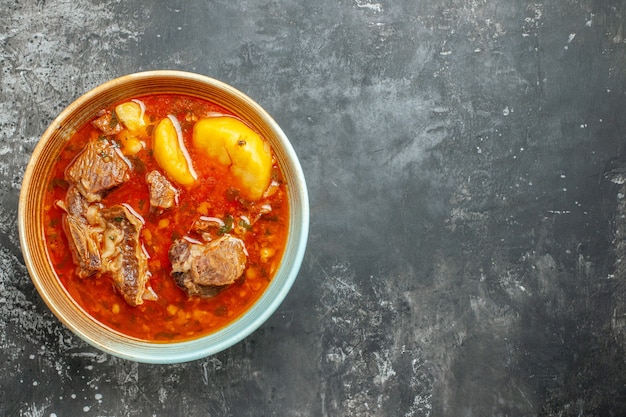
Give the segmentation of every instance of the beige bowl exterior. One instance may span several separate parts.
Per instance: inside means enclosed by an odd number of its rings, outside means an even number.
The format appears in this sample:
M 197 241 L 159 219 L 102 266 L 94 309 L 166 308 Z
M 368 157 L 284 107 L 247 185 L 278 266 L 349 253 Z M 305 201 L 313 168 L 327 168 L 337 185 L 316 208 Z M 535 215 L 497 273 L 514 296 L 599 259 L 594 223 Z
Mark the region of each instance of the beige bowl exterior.
M 25 262 L 33 283 L 44 301 L 59 320 L 78 336 L 95 347 L 107 353 L 130 360 L 149 363 L 173 363 L 190 361 L 214 354 L 235 344 L 257 329 L 278 307 L 288 293 L 300 269 L 308 238 L 309 216 L 308 194 L 304 177 L 298 158 L 284 133 L 267 112 L 245 94 L 226 84 L 206 76 L 180 71 L 150 71 L 127 75 L 110 81 L 92 90 L 69 105 L 52 123 L 44 133 L 34 151 L 25 172 L 19 200 L 18 219 L 20 242 Z M 189 341 L 172 343 L 148 342 L 129 337 L 104 326 L 86 313 L 69 295 L 57 277 L 49 259 L 43 231 L 42 212 L 46 184 L 56 159 L 67 140 L 100 110 L 120 101 L 148 94 L 169 94 L 188 95 L 210 100 L 237 114 L 270 142 L 287 181 L 290 210 L 289 235 L 281 264 L 268 288 L 256 303 L 238 319 L 226 327 L 212 334 Z

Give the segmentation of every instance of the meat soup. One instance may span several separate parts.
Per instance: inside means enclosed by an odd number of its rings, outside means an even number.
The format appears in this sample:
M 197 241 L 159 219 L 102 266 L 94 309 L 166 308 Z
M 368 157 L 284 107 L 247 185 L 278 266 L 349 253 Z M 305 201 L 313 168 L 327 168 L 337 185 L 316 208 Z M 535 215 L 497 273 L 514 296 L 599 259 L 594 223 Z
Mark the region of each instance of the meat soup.
M 104 109 L 69 139 L 61 153 L 49 182 L 44 209 L 46 243 L 53 266 L 61 282 L 75 301 L 90 315 L 110 328 L 139 339 L 154 341 L 186 340 L 217 331 L 244 313 L 260 296 L 267 287 L 280 262 L 287 236 L 289 206 L 283 176 L 268 143 L 235 115 L 212 103 L 193 97 L 169 94 L 145 96 Z

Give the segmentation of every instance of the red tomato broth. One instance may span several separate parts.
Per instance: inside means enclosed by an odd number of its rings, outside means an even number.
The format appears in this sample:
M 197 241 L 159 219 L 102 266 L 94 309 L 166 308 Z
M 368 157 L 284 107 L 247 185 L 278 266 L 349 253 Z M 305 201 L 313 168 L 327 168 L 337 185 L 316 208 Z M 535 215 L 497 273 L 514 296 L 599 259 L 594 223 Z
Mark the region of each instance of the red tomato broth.
M 266 289 L 281 259 L 286 241 L 289 215 L 286 186 L 279 168 L 275 163 L 272 173 L 274 179 L 280 184 L 276 193 L 258 202 L 251 202 L 238 198 L 237 186 L 227 168 L 211 162 L 195 151 L 190 138 L 194 119 L 215 113 L 229 114 L 226 110 L 212 103 L 196 98 L 179 95 L 156 95 L 137 98 L 145 104 L 146 113 L 154 124 L 169 114 L 175 115 L 180 123 L 184 141 L 198 176 L 196 183 L 187 188 L 174 184 L 180 191 L 178 206 L 158 214 L 150 211 L 148 186 L 144 178 L 146 173 L 153 169 L 159 169 L 152 155 L 151 143 L 147 141 L 144 149 L 129 159 L 134 167 L 129 181 L 108 193 L 101 202 L 106 206 L 123 203 L 130 205 L 146 221 L 141 233 L 142 243 L 149 256 L 148 268 L 152 275 L 148 284 L 158 296 L 157 301 L 147 301 L 136 307 L 129 306 L 119 294 L 106 274 L 87 278 L 78 277 L 62 224 L 63 210 L 56 205 L 59 200 L 64 200 L 68 185 L 64 178 L 65 170 L 91 137 L 98 132 L 89 122 L 70 138 L 62 151 L 52 172 L 43 210 L 46 245 L 54 268 L 62 284 L 74 300 L 92 317 L 106 326 L 129 336 L 150 341 L 178 341 L 191 339 L 214 332 L 234 321 L 255 303 Z M 211 299 L 190 297 L 177 286 L 170 275 L 171 265 L 168 256 L 169 247 L 175 239 L 185 236 L 197 238 L 190 230 L 193 222 L 201 215 L 217 217 L 232 216 L 236 221 L 259 204 L 270 204 L 272 212 L 262 216 L 245 233 L 235 235 L 244 241 L 248 255 L 246 270 L 241 278 Z M 270 247 L 276 252 L 269 262 L 262 262 L 260 251 L 261 247 Z

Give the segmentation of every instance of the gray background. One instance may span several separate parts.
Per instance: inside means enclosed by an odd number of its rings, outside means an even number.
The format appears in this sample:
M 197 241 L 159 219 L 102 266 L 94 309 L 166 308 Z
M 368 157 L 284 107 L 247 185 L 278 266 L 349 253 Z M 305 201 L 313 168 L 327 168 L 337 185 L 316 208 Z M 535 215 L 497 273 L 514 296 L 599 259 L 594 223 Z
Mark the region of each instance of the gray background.
M 2 0 L 0 10 L 0 416 L 553 416 L 626 415 L 626 184 L 626 3 L 607 0 L 524 1 L 520 0 L 349 0 L 171 1 Z M 16 224 L 17 202 L 24 169 L 38 138 L 59 111 L 86 91 L 116 76 L 148 69 L 180 69 L 208 75 L 238 87 L 266 108 L 283 128 L 300 157 L 309 187 L 312 217 L 309 244 L 300 275 L 284 303 L 265 325 L 238 345 L 211 357 L 179 365 L 141 365 L 101 353 L 73 336 L 47 309 L 30 281 L 21 257 Z

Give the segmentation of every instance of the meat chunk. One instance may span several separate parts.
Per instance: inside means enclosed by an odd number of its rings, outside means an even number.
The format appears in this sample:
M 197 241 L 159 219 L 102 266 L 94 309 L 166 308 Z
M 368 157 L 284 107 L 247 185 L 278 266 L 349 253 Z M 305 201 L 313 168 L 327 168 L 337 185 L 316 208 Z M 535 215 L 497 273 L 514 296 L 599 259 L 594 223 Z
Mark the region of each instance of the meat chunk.
M 107 192 L 123 183 L 129 179 L 130 166 L 114 143 L 104 138 L 89 141 L 83 150 L 68 167 L 65 174 L 67 181 L 72 185 L 85 197 L 88 202 L 94 202 L 99 201 Z
M 112 136 L 119 133 L 123 130 L 123 126 L 119 121 L 114 113 L 110 111 L 107 111 L 91 122 L 93 123 L 91 124 L 101 131 L 104 135 L 108 136 Z
M 229 236 L 224 236 L 216 240 L 206 243 L 192 243 L 182 239 L 176 240 L 170 248 L 169 257 L 172 264 L 172 276 L 179 287 L 191 296 L 197 295 L 204 298 L 209 298 L 216 295 L 227 286 L 235 282 L 244 272 L 247 259 L 247 255 L 244 243 L 240 239 Z
M 99 203 L 89 204 L 86 200 L 74 187 L 69 187 L 65 200 L 57 203 L 65 212 L 63 219 L 63 225 L 77 271 L 78 276 L 82 278 L 108 273 L 122 296 L 129 305 L 135 306 L 143 303 L 144 299 L 156 299 L 156 295 L 146 285 L 150 276 L 147 264 L 147 258 L 140 241 L 140 233 L 143 226 L 142 219 L 131 209 L 123 205 L 116 205 L 106 209 Z
M 109 272 L 116 287 L 127 303 L 132 306 L 143 304 L 144 300 L 152 298 L 153 294 L 145 288 L 150 276 L 147 264 L 147 256 L 144 252 L 140 240 L 140 233 L 143 226 L 142 220 L 124 205 L 116 205 L 100 211 L 106 227 L 103 234 L 103 248 L 102 255 L 104 271 Z
M 66 199 L 57 203 L 65 212 L 62 218 L 62 222 L 65 233 L 68 239 L 69 246 L 79 277 L 84 278 L 93 275 L 101 270 L 102 265 L 99 247 L 100 238 L 98 233 L 89 223 L 87 219 L 87 214 L 89 210 L 89 204 L 81 194 L 77 191 L 75 187 L 70 187 L 66 195 Z
M 91 276 L 100 271 L 102 267 L 102 263 L 99 250 L 98 238 L 98 234 L 94 232 L 88 223 L 82 218 L 78 216 L 68 214 L 63 217 L 63 225 L 67 237 L 74 261 L 77 266 L 77 273 L 82 279 Z
M 151 209 L 154 210 L 165 209 L 173 207 L 177 204 L 179 192 L 169 181 L 166 177 L 157 170 L 153 170 L 146 175 L 146 180 L 149 186 L 150 202 Z
M 63 207 L 65 211 L 69 214 L 74 216 L 85 217 L 88 210 L 89 204 L 87 201 L 74 186 L 70 186 L 67 192 Z

